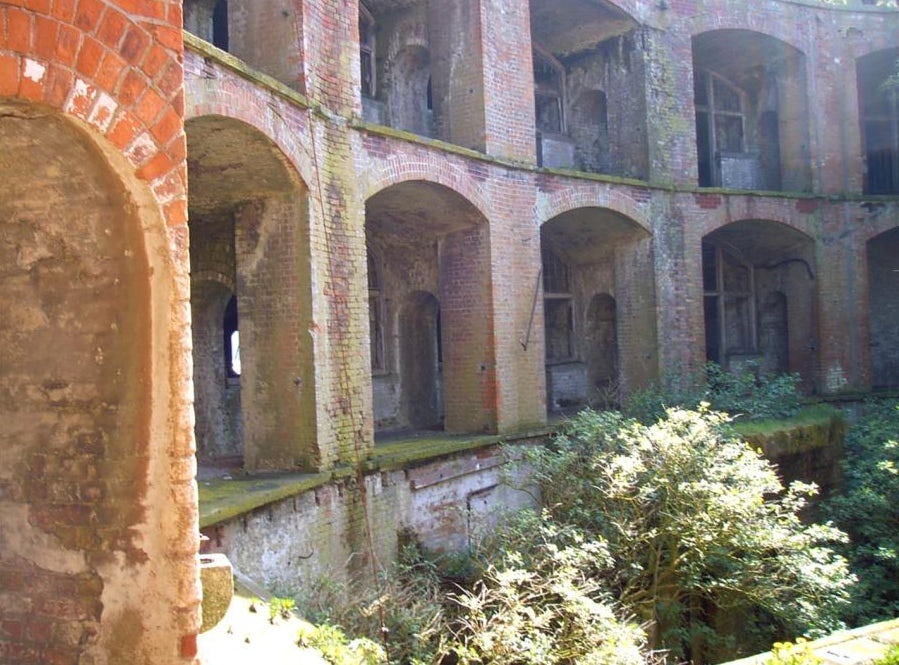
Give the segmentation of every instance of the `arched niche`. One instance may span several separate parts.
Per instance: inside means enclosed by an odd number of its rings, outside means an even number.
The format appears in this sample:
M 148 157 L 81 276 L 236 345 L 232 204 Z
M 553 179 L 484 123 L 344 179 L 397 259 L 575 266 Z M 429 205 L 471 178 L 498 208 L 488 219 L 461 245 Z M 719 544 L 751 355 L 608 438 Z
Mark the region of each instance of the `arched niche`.
M 308 190 L 287 159 L 270 138 L 243 122 L 221 116 L 201 116 L 187 121 L 191 266 L 194 277 L 192 287 L 214 301 L 213 305 L 198 297 L 192 303 L 194 318 L 206 324 L 194 330 L 195 368 L 214 368 L 197 374 L 195 389 L 199 405 L 218 405 L 197 411 L 197 432 L 204 452 L 243 456 L 245 466 L 250 470 L 317 469 L 320 459 L 317 437 L 313 338 L 308 334 L 312 319 L 312 296 Z M 215 286 L 204 286 L 197 278 L 218 274 L 225 284 L 232 284 L 240 317 L 241 377 L 231 376 L 223 393 L 222 351 L 203 344 L 202 331 L 216 329 L 221 336 L 222 318 L 229 296 Z M 232 410 L 240 405 L 240 426 L 234 423 L 235 416 L 221 405 L 229 402 Z M 242 442 L 229 438 L 242 434 Z M 213 307 L 207 315 L 201 307 Z
M 155 348 L 150 297 L 151 272 L 145 232 L 162 226 L 156 210 L 140 199 L 121 162 L 83 129 L 51 110 L 0 99 L 0 312 L 0 417 L 4 423 L 0 436 L 0 573 L 5 582 L 1 622 L 41 626 L 51 637 L 23 632 L 4 636 L 5 646 L 45 663 L 51 658 L 68 662 L 123 662 L 136 656 L 145 658 L 159 634 L 174 642 L 168 622 L 174 581 L 164 534 L 155 519 L 166 510 L 166 501 L 154 487 L 166 487 L 170 477 L 155 475 L 169 466 L 172 442 L 158 427 L 157 414 L 168 408 L 153 397 L 159 381 L 169 382 L 167 351 Z M 153 575 L 165 589 L 150 594 L 133 581 Z M 166 266 L 154 265 L 157 280 L 165 280 Z
M 378 258 L 369 264 L 379 271 L 377 297 L 373 298 L 370 274 L 369 305 L 383 308 L 369 315 L 370 324 L 382 326 L 370 331 L 371 338 L 385 340 L 384 367 L 372 367 L 374 418 L 377 432 L 396 431 L 434 425 L 442 407 L 446 431 L 494 431 L 498 425 L 492 335 L 489 246 L 486 220 L 474 205 L 458 193 L 442 185 L 415 179 L 391 185 L 370 197 L 366 203 L 366 238 L 370 256 Z M 440 353 L 443 364 L 435 360 Z

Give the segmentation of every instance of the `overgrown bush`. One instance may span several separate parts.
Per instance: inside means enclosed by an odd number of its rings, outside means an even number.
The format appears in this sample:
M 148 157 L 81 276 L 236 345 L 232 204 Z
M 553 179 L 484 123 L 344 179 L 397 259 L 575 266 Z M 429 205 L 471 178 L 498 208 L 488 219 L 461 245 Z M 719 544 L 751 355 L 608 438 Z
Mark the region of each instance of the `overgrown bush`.
M 667 408 L 696 409 L 705 402 L 713 409 L 744 420 L 784 419 L 796 415 L 802 407 L 802 398 L 799 391 L 800 379 L 798 374 L 765 375 L 750 367 L 746 371 L 738 373 L 727 371 L 718 364 L 709 362 L 700 374 L 682 374 L 667 381 L 664 388 L 658 386 L 637 392 L 631 398 L 626 409 L 627 414 L 646 424 L 651 424 L 663 417 Z
M 848 429 L 844 462 L 844 492 L 825 503 L 825 512 L 850 536 L 844 552 L 858 581 L 853 594 L 853 601 L 846 609 L 846 622 L 855 627 L 899 616 L 899 488 L 899 405 L 894 400 L 863 404 L 858 420 Z
M 483 577 L 471 589 L 452 596 L 457 607 L 457 617 L 441 647 L 441 653 L 460 665 L 559 665 L 573 663 L 604 665 L 639 665 L 656 660 L 647 650 L 645 632 L 635 623 L 621 619 L 621 609 L 603 586 L 600 571 L 605 571 L 612 562 L 604 543 L 587 539 L 574 527 L 562 527 L 533 515 L 521 515 L 505 528 L 494 544 L 505 543 L 501 549 L 488 548 L 489 558 Z
M 424 557 L 414 543 L 402 547 L 398 562 L 380 573 L 376 582 L 367 574 L 344 585 L 324 578 L 314 588 L 306 589 L 299 597 L 299 607 L 303 615 L 315 624 L 338 626 L 350 636 L 364 636 L 383 645 L 391 663 L 429 663 L 434 662 L 439 637 L 445 629 L 445 594 L 435 564 Z
M 797 483 L 784 490 L 772 465 L 733 434 L 725 416 L 702 408 L 698 412 L 672 408 L 659 422 L 648 426 L 614 413 L 581 412 L 550 447 L 533 450 L 530 459 L 543 494 L 549 520 L 557 524 L 575 526 L 590 540 L 607 543 L 613 564 L 595 572 L 605 586 L 626 609 L 651 626 L 650 646 L 668 649 L 674 659 L 689 658 L 699 661 L 725 646 L 719 639 L 737 639 L 736 629 L 729 631 L 726 617 L 740 616 L 739 645 L 744 650 L 759 651 L 786 635 L 823 633 L 838 628 L 837 615 L 845 602 L 850 578 L 845 561 L 824 544 L 845 539 L 843 534 L 830 526 L 804 525 L 797 516 L 813 487 Z

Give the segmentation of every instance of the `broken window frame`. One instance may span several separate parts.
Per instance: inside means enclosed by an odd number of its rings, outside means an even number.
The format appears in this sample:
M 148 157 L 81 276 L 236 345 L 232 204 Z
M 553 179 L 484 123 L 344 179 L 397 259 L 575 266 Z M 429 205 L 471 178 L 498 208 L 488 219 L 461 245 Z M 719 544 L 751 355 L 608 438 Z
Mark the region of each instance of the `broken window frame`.
M 755 271 L 752 265 L 735 254 L 713 243 L 703 241 L 702 246 L 703 263 L 702 267 L 704 303 L 708 306 L 712 301 L 715 309 L 717 321 L 717 345 L 712 345 L 706 340 L 707 359 L 717 362 L 723 366 L 727 366 L 729 357 L 733 355 L 759 354 L 756 299 Z M 743 289 L 730 288 L 726 283 L 726 264 L 728 260 L 747 270 L 747 287 Z M 737 312 L 736 326 L 745 330 L 746 344 L 732 346 L 728 331 L 731 327 L 729 323 L 734 321 L 734 306 L 742 308 L 743 312 Z M 709 354 L 710 346 L 717 348 L 717 359 Z M 708 276 L 714 276 L 714 287 L 709 289 Z M 712 267 L 707 265 L 707 256 L 711 252 Z M 708 325 L 705 332 L 708 336 Z
M 709 171 L 708 180 L 704 181 L 701 168 L 699 175 L 699 187 L 722 187 L 720 160 L 720 153 L 745 153 L 747 149 L 745 138 L 746 121 L 745 112 L 746 104 L 745 93 L 722 76 L 709 69 L 697 69 L 694 74 L 697 79 L 694 83 L 694 105 L 697 128 L 697 154 L 699 163 L 707 160 Z M 739 145 L 737 149 L 721 150 L 719 146 L 719 133 L 725 121 L 734 119 L 739 121 Z M 732 92 L 738 98 L 739 110 L 718 107 L 715 92 L 716 83 Z M 707 145 L 703 148 L 700 139 L 700 123 L 704 123 Z M 705 95 L 705 103 L 700 103 L 696 97 L 701 87 Z M 698 80 L 701 75 L 704 81 Z
M 359 7 L 359 27 L 360 79 L 361 95 L 375 100 L 377 93 L 377 74 L 375 54 L 376 50 L 376 40 L 375 36 L 376 24 L 372 14 L 361 1 Z
M 899 194 L 899 82 L 891 85 L 888 78 L 877 90 L 876 95 L 882 99 L 870 99 L 870 93 L 863 96 L 864 153 L 866 166 L 865 194 Z M 875 152 L 871 136 L 876 125 L 886 129 L 881 133 L 889 135 L 889 142 L 886 159 L 874 159 Z
M 534 44 L 532 50 L 535 112 L 535 125 L 538 133 L 547 133 L 566 134 L 565 98 L 566 79 L 564 66 L 549 52 Z M 542 98 L 546 101 L 547 106 L 554 106 L 559 122 L 551 127 L 541 127 L 539 109 L 543 106 L 538 102 Z M 548 75 L 541 76 L 541 72 L 548 72 Z
M 567 263 L 550 248 L 544 246 L 541 250 L 544 301 L 545 363 L 550 364 L 559 364 L 575 360 L 574 337 L 574 318 L 573 295 L 570 290 L 570 269 Z M 551 321 L 555 314 L 563 310 L 566 327 L 563 345 L 567 348 L 567 352 L 560 354 L 553 353 L 557 345 L 550 343 L 555 337 L 550 335 L 550 329 Z

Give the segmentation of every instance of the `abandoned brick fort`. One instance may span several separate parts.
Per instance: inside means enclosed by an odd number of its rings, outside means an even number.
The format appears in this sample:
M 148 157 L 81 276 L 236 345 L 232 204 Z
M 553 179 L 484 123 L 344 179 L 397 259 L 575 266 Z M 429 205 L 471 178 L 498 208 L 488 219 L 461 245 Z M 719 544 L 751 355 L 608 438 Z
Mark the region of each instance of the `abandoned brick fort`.
M 495 443 L 545 432 L 552 414 L 581 406 L 617 404 L 640 388 L 694 371 L 710 358 L 729 368 L 798 373 L 809 394 L 829 395 L 899 388 L 899 10 L 863 0 L 832 4 L 815 0 L 88 0 L 3 0 L 0 4 L 0 632 L 0 662 L 92 665 L 198 663 L 200 526 L 238 567 L 276 583 L 283 574 L 302 581 L 363 554 L 364 527 L 380 561 L 395 555 L 398 529 L 408 528 L 433 545 L 451 547 L 489 506 L 518 501 L 497 479 Z M 234 459 L 248 475 L 288 471 L 308 484 L 238 515 L 202 518 L 196 465 Z M 473 435 L 449 453 L 428 438 L 438 436 Z

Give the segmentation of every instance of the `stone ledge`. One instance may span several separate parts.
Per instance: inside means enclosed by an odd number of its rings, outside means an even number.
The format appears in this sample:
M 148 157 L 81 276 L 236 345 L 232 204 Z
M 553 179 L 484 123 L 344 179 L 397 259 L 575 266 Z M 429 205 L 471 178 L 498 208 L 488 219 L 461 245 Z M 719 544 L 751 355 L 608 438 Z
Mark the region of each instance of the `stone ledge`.
M 884 655 L 892 645 L 899 644 L 899 618 L 851 630 L 837 632 L 827 637 L 808 643 L 812 652 L 822 660 L 823 665 L 868 665 Z M 763 665 L 771 655 L 771 651 L 731 662 L 724 665 Z
M 223 522 L 280 500 L 310 491 L 334 481 L 355 476 L 359 470 L 347 464 L 322 473 L 289 473 L 258 475 L 235 475 L 198 480 L 199 508 L 199 526 L 205 528 Z M 461 453 L 490 448 L 503 443 L 526 444 L 546 438 L 554 430 L 551 426 L 501 435 L 436 435 L 425 438 L 405 438 L 375 445 L 360 463 L 361 471 L 366 474 L 409 468 Z

